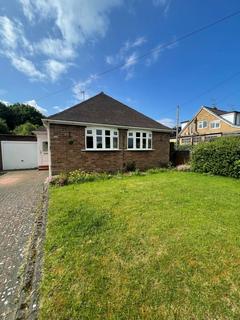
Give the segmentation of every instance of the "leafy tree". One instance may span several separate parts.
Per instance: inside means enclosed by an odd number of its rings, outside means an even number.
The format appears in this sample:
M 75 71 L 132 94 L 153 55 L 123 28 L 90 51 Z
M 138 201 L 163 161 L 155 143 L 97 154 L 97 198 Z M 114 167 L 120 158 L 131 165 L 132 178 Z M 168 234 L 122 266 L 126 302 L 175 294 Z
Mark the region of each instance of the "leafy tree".
M 41 119 L 45 116 L 42 114 L 37 110 L 33 107 L 29 105 L 23 104 L 18 103 L 11 105 L 8 106 L 1 102 L 0 103 L 0 118 L 1 118 L 6 121 L 9 130 L 13 130 L 18 126 L 27 122 L 29 122 L 34 125 L 40 126 L 42 123 Z
M 6 121 L 4 119 L 0 118 L 0 134 L 10 133 L 9 132 L 9 131 Z
M 9 107 L 11 114 L 10 120 L 8 124 L 10 129 L 12 129 L 12 130 L 16 127 L 27 122 L 29 122 L 32 124 L 40 126 L 42 123 L 41 119 L 45 116 L 42 114 L 37 110 L 33 107 L 28 105 L 16 103 L 17 104 L 10 105 Z
M 0 101 L 0 118 L 6 121 L 7 124 L 10 119 L 11 115 L 11 111 L 8 106 L 4 104 L 4 103 Z
M 18 135 L 31 135 L 32 133 L 32 131 L 36 130 L 38 127 L 38 125 L 35 125 L 29 122 L 27 122 L 18 126 L 14 129 L 14 133 Z

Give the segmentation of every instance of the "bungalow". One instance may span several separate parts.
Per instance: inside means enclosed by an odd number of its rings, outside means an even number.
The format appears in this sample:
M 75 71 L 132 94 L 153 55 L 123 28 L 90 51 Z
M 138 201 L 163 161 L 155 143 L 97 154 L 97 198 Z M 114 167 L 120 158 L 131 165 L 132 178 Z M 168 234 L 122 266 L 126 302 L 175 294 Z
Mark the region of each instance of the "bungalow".
M 169 138 L 171 129 L 153 120 L 107 95 L 102 92 L 101 93 L 89 99 L 70 108 L 44 119 L 43 122 L 46 131 L 36 131 L 39 148 L 39 167 L 49 165 L 50 176 L 61 172 L 79 169 L 87 171 L 114 171 L 123 170 L 134 163 L 136 167 L 142 170 L 155 167 L 166 166 L 169 161 Z

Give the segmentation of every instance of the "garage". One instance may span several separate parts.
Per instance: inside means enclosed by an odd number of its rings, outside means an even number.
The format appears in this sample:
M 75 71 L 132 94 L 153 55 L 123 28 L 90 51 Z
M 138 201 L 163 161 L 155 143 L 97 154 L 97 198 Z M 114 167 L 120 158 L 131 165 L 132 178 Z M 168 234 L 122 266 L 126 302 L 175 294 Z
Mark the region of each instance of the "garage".
M 28 140 L 34 140 L 32 139 L 27 139 L 27 137 L 17 140 L 26 140 L 24 141 L 16 141 L 17 139 L 15 136 L 15 141 L 10 141 L 14 139 L 14 137 L 11 137 L 11 140 L 0 140 L 1 147 L 0 158 L 0 170 L 12 170 L 29 169 L 38 168 L 37 153 L 37 141 L 25 141 Z

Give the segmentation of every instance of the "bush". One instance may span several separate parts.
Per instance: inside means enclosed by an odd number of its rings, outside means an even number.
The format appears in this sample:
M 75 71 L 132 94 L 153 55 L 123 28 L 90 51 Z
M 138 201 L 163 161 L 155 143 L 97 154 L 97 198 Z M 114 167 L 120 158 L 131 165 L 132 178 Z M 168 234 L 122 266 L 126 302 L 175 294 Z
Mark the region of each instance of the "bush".
M 127 172 L 131 172 L 136 171 L 136 165 L 135 161 L 129 161 L 131 162 L 127 162 L 125 166 L 125 169 L 123 169 Z
M 240 178 L 240 137 L 222 137 L 213 141 L 199 144 L 194 147 L 192 152 L 191 169 L 196 172 L 207 173 L 218 175 L 227 176 L 236 178 Z

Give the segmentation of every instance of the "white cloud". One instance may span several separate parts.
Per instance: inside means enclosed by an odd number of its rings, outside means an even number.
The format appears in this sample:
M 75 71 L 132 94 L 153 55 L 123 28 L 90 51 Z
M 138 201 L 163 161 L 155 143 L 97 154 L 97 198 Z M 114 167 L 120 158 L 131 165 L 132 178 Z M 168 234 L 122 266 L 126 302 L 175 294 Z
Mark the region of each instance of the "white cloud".
M 9 106 L 11 103 L 5 100 L 1 100 L 0 98 L 0 102 L 6 105 L 7 106 Z
M 63 60 L 68 59 L 73 59 L 76 55 L 76 53 L 71 45 L 67 44 L 64 40 L 48 38 L 45 38 L 40 41 L 34 45 L 34 48 L 36 52 L 44 54 L 51 57 Z
M 32 46 L 27 39 L 24 32 L 23 26 L 19 21 L 15 20 L 10 20 L 8 17 L 4 16 L 0 16 L 0 41 L 2 49 L 1 52 L 4 52 L 4 50 L 11 51 L 9 50 L 14 50 L 18 48 L 20 48 L 29 54 L 31 54 L 33 50 Z
M 45 80 L 50 79 L 55 82 L 62 74 L 66 72 L 70 64 L 68 60 L 72 61 L 77 55 L 79 46 L 87 42 L 95 41 L 100 37 L 104 37 L 107 31 L 109 24 L 109 14 L 111 10 L 121 5 L 124 0 L 68 0 L 67 5 L 65 0 L 19 0 L 25 16 L 31 24 L 37 24 L 47 21 L 53 24 L 49 29 L 49 34 L 38 41 L 31 44 L 26 37 L 22 23 L 15 19 L 4 16 L 0 16 L 0 54 L 8 58 L 15 68 L 32 79 L 36 80 Z M 40 54 L 46 57 L 36 65 L 32 57 Z M 59 36 L 51 36 L 52 31 Z
M 131 48 L 143 46 L 142 45 L 147 42 L 146 38 L 144 37 L 139 37 L 131 44 Z
M 123 67 L 123 69 L 127 69 L 131 67 L 137 63 L 137 55 L 135 52 L 133 53 L 125 59 L 125 63 Z
M 122 4 L 123 0 L 80 0 L 68 0 L 67 5 L 65 0 L 22 0 L 21 2 L 25 16 L 31 21 L 35 18 L 49 19 L 49 18 L 54 20 L 55 25 L 59 30 L 63 39 L 70 44 L 76 44 L 83 43 L 91 37 L 95 38 L 97 36 L 104 36 L 106 32 L 109 23 L 108 14 L 111 9 Z
M 57 60 L 50 59 L 46 61 L 45 64 L 46 71 L 52 81 L 56 81 L 60 76 L 61 75 L 67 71 L 69 65 L 68 64 L 57 61 Z
M 159 120 L 157 120 L 157 121 L 166 126 L 170 128 L 172 128 L 176 125 L 176 121 L 174 119 L 170 118 L 163 118 Z
M 10 60 L 13 66 L 19 71 L 23 73 L 32 79 L 34 79 L 43 80 L 45 77 L 45 75 L 36 68 L 33 62 L 26 58 L 21 56 L 18 56 L 14 53 L 8 53 L 7 56 Z
M 107 64 L 112 65 L 116 65 L 121 63 L 125 60 L 127 59 L 128 52 L 132 49 L 138 47 L 140 47 L 146 43 L 147 41 L 145 37 L 141 36 L 142 37 L 138 37 L 132 41 L 128 40 L 124 43 L 124 44 L 118 51 L 116 55 L 110 55 L 106 56 L 105 60 Z
M 46 114 L 48 113 L 47 109 L 44 108 L 39 106 L 36 101 L 37 100 L 32 99 L 34 100 L 30 100 L 23 103 L 29 105 L 33 107 L 37 110 L 41 112 L 42 114 Z
M 152 2 L 155 7 L 159 7 L 163 8 L 163 11 L 165 16 L 167 15 L 171 4 L 171 0 L 152 0 Z

